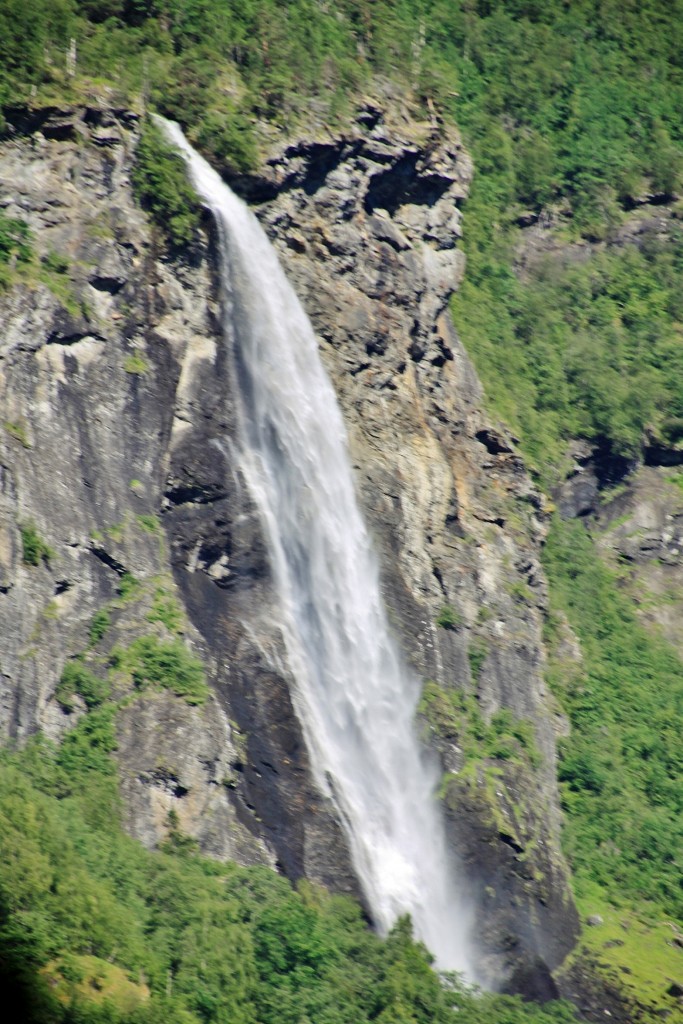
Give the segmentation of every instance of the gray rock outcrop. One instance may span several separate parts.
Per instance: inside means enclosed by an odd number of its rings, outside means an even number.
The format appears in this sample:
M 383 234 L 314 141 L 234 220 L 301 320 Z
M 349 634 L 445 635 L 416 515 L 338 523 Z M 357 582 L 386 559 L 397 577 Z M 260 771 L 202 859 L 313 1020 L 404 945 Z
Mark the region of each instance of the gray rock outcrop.
M 473 694 L 486 720 L 502 709 L 532 723 L 541 760 L 538 767 L 484 761 L 473 771 L 463 771 L 456 738 L 431 733 L 444 765 L 443 795 L 452 841 L 473 895 L 492 977 L 521 975 L 536 956 L 554 968 L 572 945 L 577 923 L 558 840 L 559 818 L 555 778 L 555 739 L 566 727 L 543 683 L 542 625 L 547 590 L 538 557 L 545 529 L 544 499 L 531 483 L 512 438 L 483 413 L 481 386 L 449 318 L 448 301 L 464 271 L 464 257 L 457 244 L 472 168 L 456 134 L 438 126 L 414 124 L 408 117 L 388 122 L 380 109 L 369 103 L 354 131 L 323 144 L 309 140 L 271 155 L 258 194 L 271 197 L 256 207 L 321 338 L 321 352 L 343 407 L 360 496 L 381 557 L 385 597 L 408 662 L 423 679 Z M 446 608 L 455 613 L 446 628 L 438 625 Z
M 3 328 L 0 385 L 3 427 L 0 431 L 0 532 L 2 644 L 2 691 L 0 729 L 3 739 L 21 740 L 40 729 L 56 739 L 78 719 L 78 708 L 66 713 L 54 695 L 66 661 L 89 649 L 89 626 L 96 612 L 107 608 L 112 625 L 93 654 L 97 670 L 105 671 L 108 652 L 143 635 L 169 635 L 151 613 L 156 594 L 178 602 L 158 514 L 170 463 L 170 449 L 188 416 L 202 414 L 188 399 L 187 382 L 196 367 L 215 362 L 217 343 L 214 327 L 216 303 L 206 242 L 199 246 L 188 263 L 171 265 L 154 244 L 146 217 L 133 200 L 129 179 L 136 135 L 133 115 L 92 109 L 54 113 L 4 143 L 0 151 L 0 202 L 8 216 L 23 219 L 30 227 L 37 260 L 0 299 Z M 276 857 L 257 828 L 243 823 L 234 766 L 242 764 L 226 709 L 215 696 L 202 708 L 191 707 L 181 699 L 165 693 L 134 700 L 118 717 L 119 751 L 126 820 L 131 833 L 152 846 L 167 835 L 169 812 L 175 809 L 180 826 L 218 856 L 273 863 Z M 179 629 L 187 645 L 204 659 L 210 674 L 215 671 L 205 641 L 182 614 Z M 31 529 L 51 554 L 27 565 L 22 533 Z M 120 596 L 124 574 L 137 581 L 133 595 Z
M 4 332 L 0 352 L 0 609 L 4 633 L 0 722 L 3 737 L 21 739 L 40 729 L 57 738 L 79 716 L 58 703 L 55 692 L 65 661 L 86 649 L 93 614 L 107 606 L 113 625 L 90 658 L 100 658 L 143 635 L 167 636 L 169 625 L 153 615 L 160 592 L 182 610 L 172 632 L 203 659 L 212 687 L 211 700 L 195 708 L 166 692 L 136 694 L 118 718 L 119 761 L 128 829 L 149 846 L 162 842 L 172 820 L 212 855 L 273 864 L 293 879 L 305 876 L 339 890 L 358 892 L 345 841 L 331 803 L 316 790 L 294 708 L 264 538 L 231 452 L 236 428 L 234 371 L 221 335 L 211 222 L 182 259 L 170 260 L 133 198 L 129 180 L 137 129 L 133 114 L 89 109 L 16 120 L 16 132 L 0 147 L 0 206 L 29 223 L 43 265 L 0 296 Z M 518 989 L 557 965 L 572 945 L 577 925 L 558 839 L 559 815 L 555 779 L 555 737 L 565 726 L 543 684 L 542 622 L 547 596 L 538 556 L 545 529 L 544 506 L 508 434 L 483 414 L 481 387 L 449 319 L 448 299 L 465 269 L 457 238 L 472 167 L 455 133 L 397 116 L 391 123 L 370 103 L 346 133 L 291 142 L 272 152 L 259 173 L 233 183 L 251 197 L 309 313 L 346 419 L 359 493 L 380 555 L 385 596 L 404 654 L 414 671 L 446 692 L 463 690 L 473 698 L 486 722 L 502 709 L 532 723 L 537 759 L 464 761 L 461 739 L 424 714 L 425 738 L 437 748 L 444 767 L 442 796 L 451 839 L 477 911 L 485 969 L 491 978 Z M 52 552 L 34 565 L 24 564 L 21 530 L 31 527 Z M 123 596 L 121 582 L 131 574 L 138 582 L 133 595 Z

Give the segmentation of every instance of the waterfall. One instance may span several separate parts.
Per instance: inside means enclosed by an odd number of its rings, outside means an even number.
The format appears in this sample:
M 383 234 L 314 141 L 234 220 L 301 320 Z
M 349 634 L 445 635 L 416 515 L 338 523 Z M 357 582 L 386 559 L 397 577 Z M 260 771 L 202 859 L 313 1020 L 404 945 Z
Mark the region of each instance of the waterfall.
M 467 919 L 453 873 L 435 794 L 437 767 L 422 755 L 413 724 L 420 682 L 404 668 L 390 633 L 381 595 L 376 561 L 355 497 L 343 422 L 331 384 L 324 372 L 312 328 L 257 219 L 188 143 L 177 125 L 164 122 L 166 133 L 184 155 L 196 190 L 215 216 L 219 231 L 225 300 L 226 335 L 234 337 L 241 392 L 241 467 L 264 522 L 281 608 L 287 652 L 297 688 L 295 700 L 319 786 L 334 800 L 348 837 L 354 865 L 378 927 L 385 933 L 402 913 L 411 913 L 416 935 L 434 952 L 439 968 L 458 970 L 471 977 Z

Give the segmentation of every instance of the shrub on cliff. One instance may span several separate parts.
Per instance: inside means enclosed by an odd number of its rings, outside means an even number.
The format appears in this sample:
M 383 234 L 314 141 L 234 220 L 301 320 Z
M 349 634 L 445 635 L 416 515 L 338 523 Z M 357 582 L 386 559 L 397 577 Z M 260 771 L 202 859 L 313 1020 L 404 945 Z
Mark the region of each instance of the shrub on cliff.
M 142 636 L 134 640 L 128 648 L 115 648 L 111 655 L 112 666 L 130 673 L 136 689 L 143 690 L 150 686 L 157 686 L 169 690 L 177 696 L 182 697 L 190 704 L 202 704 L 207 698 L 209 693 L 202 664 L 187 648 L 181 640 L 161 641 L 153 636 Z
M 0 290 L 10 285 L 12 281 L 14 266 L 29 263 L 32 258 L 31 238 L 28 226 L 24 221 L 9 217 L 0 210 Z
M 65 710 L 71 710 L 73 706 L 73 699 L 74 693 L 80 695 L 89 709 L 99 706 L 110 695 L 110 688 L 108 682 L 98 677 L 79 661 L 70 661 L 66 665 L 62 673 L 55 695 L 58 701 Z
M 248 171 L 256 164 L 256 148 L 250 126 L 243 114 L 234 108 L 227 112 L 210 111 L 201 121 L 196 136 L 196 144 L 222 166 L 237 171 Z
M 37 567 L 42 562 L 49 566 L 50 562 L 55 553 L 49 545 L 42 539 L 38 533 L 34 523 L 30 522 L 22 525 L 20 529 L 22 541 L 22 560 L 26 566 Z
M 199 221 L 200 209 L 195 193 L 189 183 L 184 161 L 174 148 L 169 145 L 157 125 L 148 120 L 144 122 L 137 148 L 132 180 L 136 194 L 142 206 L 148 210 L 154 222 L 173 246 L 185 246 L 191 242 Z

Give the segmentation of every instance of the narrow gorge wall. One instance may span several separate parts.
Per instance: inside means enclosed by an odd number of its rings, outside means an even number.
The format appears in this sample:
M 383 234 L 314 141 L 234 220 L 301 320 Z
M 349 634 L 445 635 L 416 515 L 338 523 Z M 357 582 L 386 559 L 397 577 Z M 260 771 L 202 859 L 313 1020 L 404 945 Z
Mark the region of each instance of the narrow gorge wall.
M 53 696 L 66 659 L 88 649 L 91 617 L 106 605 L 113 626 L 87 658 L 105 663 L 111 649 L 150 634 L 164 639 L 170 628 L 157 614 L 161 600 L 179 599 L 183 619 L 176 629 L 205 661 L 215 696 L 198 708 L 167 692 L 137 694 L 119 716 L 119 759 L 127 827 L 150 846 L 165 836 L 171 811 L 209 854 L 277 865 L 292 879 L 305 876 L 343 891 L 358 891 L 342 835 L 329 803 L 315 790 L 292 702 L 277 612 L 260 526 L 231 456 L 235 386 L 220 335 L 210 220 L 189 253 L 171 260 L 133 200 L 129 181 L 137 128 L 134 114 L 93 109 L 17 115 L 0 151 L 0 203 L 9 215 L 26 219 L 47 265 L 0 296 L 4 334 L 0 351 L 1 576 L 3 736 L 22 739 L 40 728 L 56 738 L 84 708 L 65 713 Z M 565 727 L 544 688 L 541 629 L 547 594 L 537 556 L 545 528 L 542 496 L 533 488 L 511 438 L 485 418 L 479 383 L 449 320 L 447 301 L 465 266 L 456 242 L 472 167 L 456 136 L 438 126 L 419 125 L 369 104 L 346 134 L 296 140 L 273 152 L 258 174 L 232 183 L 254 203 L 321 338 L 322 353 L 345 414 L 361 500 L 380 552 L 386 601 L 407 660 L 433 690 L 423 707 L 425 736 L 438 750 L 445 771 L 441 789 L 453 847 L 461 857 L 475 903 L 489 974 L 526 988 L 544 984 L 536 959 L 553 968 L 572 944 L 577 925 L 558 842 L 559 817 L 554 768 L 556 734 Z M 461 728 L 436 706 L 455 689 L 467 691 L 486 720 L 502 708 L 533 723 L 537 757 L 471 758 Z M 55 553 L 35 566 L 23 565 L 21 529 L 30 523 Z M 66 258 L 66 269 L 50 270 L 50 252 Z M 128 572 L 140 581 L 132 591 L 121 584 Z

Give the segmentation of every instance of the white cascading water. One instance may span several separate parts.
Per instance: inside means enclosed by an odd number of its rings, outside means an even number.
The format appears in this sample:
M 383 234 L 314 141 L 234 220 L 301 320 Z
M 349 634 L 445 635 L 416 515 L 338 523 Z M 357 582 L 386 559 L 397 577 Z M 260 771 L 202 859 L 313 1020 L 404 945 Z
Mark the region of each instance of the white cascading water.
M 195 188 L 215 216 L 221 239 L 222 271 L 226 296 L 226 333 L 235 338 L 242 394 L 242 468 L 265 525 L 281 605 L 288 656 L 298 690 L 295 699 L 319 785 L 334 799 L 345 825 L 356 870 L 378 927 L 386 932 L 401 914 L 410 913 L 417 936 L 431 949 L 440 968 L 460 971 L 472 978 L 467 919 L 447 851 L 443 825 L 435 799 L 436 767 L 422 756 L 413 724 L 420 683 L 405 670 L 390 634 L 381 596 L 376 561 L 356 502 L 343 422 L 333 389 L 322 366 L 311 326 L 258 220 L 189 144 L 177 125 L 163 122 L 167 135 L 185 156 Z

